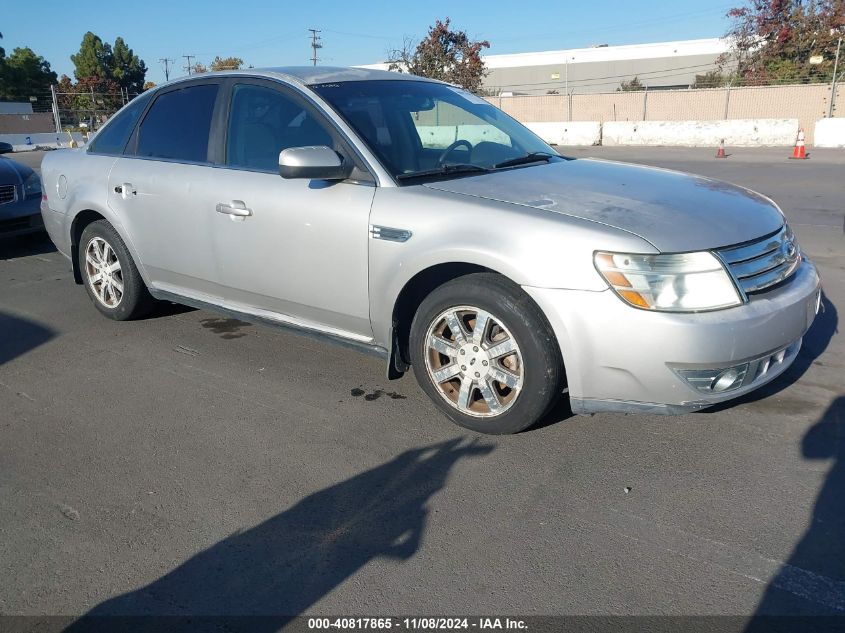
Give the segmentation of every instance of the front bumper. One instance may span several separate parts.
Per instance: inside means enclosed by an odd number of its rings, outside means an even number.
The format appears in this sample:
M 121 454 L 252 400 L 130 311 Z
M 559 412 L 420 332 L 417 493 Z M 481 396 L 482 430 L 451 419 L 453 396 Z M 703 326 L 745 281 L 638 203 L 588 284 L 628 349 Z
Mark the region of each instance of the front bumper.
M 766 292 L 752 296 L 749 303 L 731 309 L 691 314 L 649 312 L 630 307 L 609 291 L 597 292 L 524 287 L 545 313 L 557 335 L 566 367 L 572 411 L 576 413 L 607 411 L 663 413 L 682 413 L 700 409 L 741 396 L 769 382 L 787 369 L 798 353 L 802 337 L 814 320 L 819 305 L 820 285 L 818 274 L 812 263 L 805 260 L 787 282 Z M 723 369 L 748 363 L 748 376 L 738 388 L 722 393 L 705 393 L 681 376 L 701 370 Z
M 40 231 L 44 230 L 39 203 L 39 198 L 32 197 L 17 200 L 0 206 L 0 237 L 11 237 Z

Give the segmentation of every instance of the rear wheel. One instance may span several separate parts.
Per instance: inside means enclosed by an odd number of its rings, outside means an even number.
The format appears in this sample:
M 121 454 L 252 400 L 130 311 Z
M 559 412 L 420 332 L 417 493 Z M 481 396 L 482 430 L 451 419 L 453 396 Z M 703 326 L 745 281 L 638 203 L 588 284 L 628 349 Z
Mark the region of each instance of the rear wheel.
M 113 227 L 105 220 L 99 220 L 87 225 L 82 234 L 79 247 L 79 265 L 85 287 L 96 308 L 106 317 L 116 320 L 128 320 L 141 317 L 148 313 L 156 303 L 149 293 L 123 241 Z
M 443 412 L 457 424 L 480 432 L 494 434 L 515 433 L 536 423 L 559 398 L 563 376 L 563 369 L 558 346 L 550 326 L 536 304 L 516 285 L 497 274 L 479 273 L 459 278 L 436 289 L 420 305 L 411 328 L 411 356 L 415 374 L 421 386 Z

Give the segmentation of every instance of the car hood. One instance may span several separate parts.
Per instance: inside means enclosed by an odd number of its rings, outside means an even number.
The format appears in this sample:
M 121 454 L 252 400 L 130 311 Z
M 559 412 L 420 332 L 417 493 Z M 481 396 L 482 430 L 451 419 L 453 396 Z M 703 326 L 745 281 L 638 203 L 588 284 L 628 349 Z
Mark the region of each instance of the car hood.
M 30 174 L 33 171 L 25 165 L 16 162 L 10 159 L 0 157 L 0 185 L 21 184 Z
M 674 252 L 703 250 L 745 242 L 775 231 L 784 223 L 783 215 L 771 200 L 762 195 L 738 186 L 707 178 L 669 170 L 594 159 L 578 159 L 494 172 L 483 175 L 425 184 L 431 189 L 522 205 L 605 224 L 638 235 L 663 252 Z

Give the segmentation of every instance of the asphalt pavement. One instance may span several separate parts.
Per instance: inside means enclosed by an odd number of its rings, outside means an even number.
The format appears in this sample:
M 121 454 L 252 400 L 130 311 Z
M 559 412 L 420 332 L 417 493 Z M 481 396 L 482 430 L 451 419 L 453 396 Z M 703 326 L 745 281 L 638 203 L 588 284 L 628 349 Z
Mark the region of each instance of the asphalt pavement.
M 794 366 L 774 383 L 740 403 L 703 413 L 675 417 L 605 414 L 572 417 L 562 406 L 538 428 L 510 437 L 486 437 L 462 431 L 438 414 L 410 375 L 388 383 L 382 361 L 312 340 L 177 306 L 162 306 L 151 319 L 120 324 L 102 318 L 72 279 L 69 263 L 45 240 L 0 241 L 0 614 L 322 614 L 351 615 L 548 614 L 683 615 L 778 613 L 845 614 L 845 338 L 840 333 L 839 314 L 845 304 L 845 151 L 812 151 L 810 161 L 788 161 L 789 149 L 729 149 L 728 159 L 714 159 L 712 149 L 576 148 L 563 153 L 645 163 L 717 177 L 764 192 L 782 205 L 805 253 L 818 264 L 824 283 L 825 303 Z M 13 156 L 36 166 L 41 153 Z

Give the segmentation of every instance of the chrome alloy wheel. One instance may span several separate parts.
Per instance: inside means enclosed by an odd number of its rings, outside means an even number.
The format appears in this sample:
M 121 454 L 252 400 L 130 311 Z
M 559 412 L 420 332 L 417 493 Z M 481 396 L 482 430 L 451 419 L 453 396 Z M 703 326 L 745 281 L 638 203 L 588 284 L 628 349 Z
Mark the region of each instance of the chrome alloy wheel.
M 85 250 L 86 258 L 86 276 L 89 284 L 99 302 L 108 308 L 116 308 L 122 300 L 124 288 L 120 262 L 113 248 L 102 237 L 93 237 L 88 243 Z
M 459 306 L 445 310 L 432 320 L 425 337 L 425 364 L 430 378 L 444 399 L 462 413 L 479 418 L 501 415 L 512 407 L 519 395 L 523 381 L 523 364 L 521 351 L 510 331 L 493 315 L 474 306 Z

